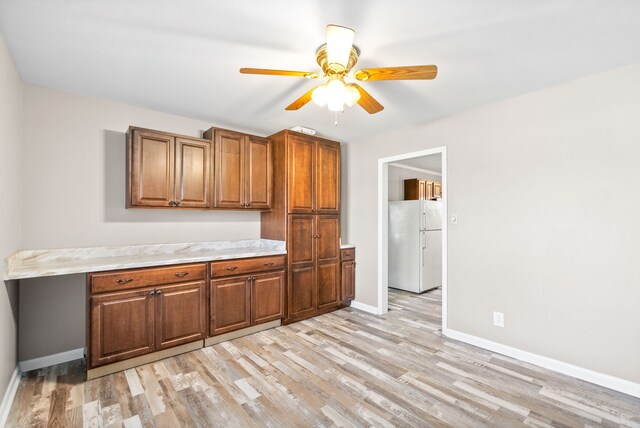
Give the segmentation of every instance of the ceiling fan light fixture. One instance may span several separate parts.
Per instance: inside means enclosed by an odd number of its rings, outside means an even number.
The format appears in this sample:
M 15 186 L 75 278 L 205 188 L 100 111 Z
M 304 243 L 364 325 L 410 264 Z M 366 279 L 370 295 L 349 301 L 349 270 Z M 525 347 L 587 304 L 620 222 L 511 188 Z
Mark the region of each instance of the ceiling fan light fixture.
M 359 100 L 361 96 L 360 92 L 352 85 L 348 84 L 345 91 L 344 98 L 344 103 L 348 106 L 350 107 L 356 104 Z
M 326 26 L 327 32 L 327 58 L 328 68 L 335 72 L 344 72 L 346 69 L 348 64 L 355 35 L 355 31 L 350 28 L 331 24 Z
M 328 98 L 327 93 L 327 89 L 326 85 L 320 85 L 313 90 L 311 98 L 318 106 L 323 107 L 327 104 Z

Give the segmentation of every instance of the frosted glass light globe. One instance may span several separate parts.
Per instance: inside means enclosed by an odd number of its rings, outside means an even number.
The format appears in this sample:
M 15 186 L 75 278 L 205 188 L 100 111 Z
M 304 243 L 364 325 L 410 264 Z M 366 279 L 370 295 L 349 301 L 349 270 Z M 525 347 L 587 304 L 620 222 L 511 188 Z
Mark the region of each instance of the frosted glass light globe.
M 327 103 L 328 99 L 327 86 L 325 85 L 321 85 L 316 88 L 312 93 L 312 97 L 311 97 L 314 102 L 321 107 L 325 106 Z

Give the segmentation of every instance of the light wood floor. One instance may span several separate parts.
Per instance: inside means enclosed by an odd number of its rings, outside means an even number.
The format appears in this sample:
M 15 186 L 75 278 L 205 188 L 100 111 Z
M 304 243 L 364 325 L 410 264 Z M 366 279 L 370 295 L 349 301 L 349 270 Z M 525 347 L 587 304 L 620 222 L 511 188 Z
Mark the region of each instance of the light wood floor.
M 529 425 L 534 427 L 563 426 L 640 426 L 640 400 L 442 337 L 439 333 L 441 296 L 439 291 L 417 296 L 393 290 L 390 294 L 390 312 L 384 316 L 373 316 L 351 308 L 217 345 L 91 381 L 84 381 L 83 362 L 77 361 L 23 374 L 7 426 L 32 427 L 48 426 L 162 426 L 171 427 L 212 426 L 237 427 L 404 426 L 505 427 Z

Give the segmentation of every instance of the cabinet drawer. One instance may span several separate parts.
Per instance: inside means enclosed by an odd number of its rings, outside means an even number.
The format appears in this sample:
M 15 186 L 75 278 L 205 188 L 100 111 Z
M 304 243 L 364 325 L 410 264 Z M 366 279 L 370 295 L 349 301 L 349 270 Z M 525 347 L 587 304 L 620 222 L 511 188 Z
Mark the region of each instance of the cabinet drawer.
M 264 271 L 277 270 L 285 268 L 285 256 L 273 256 L 271 257 L 264 257 L 232 260 L 228 261 L 212 262 L 211 265 L 211 274 L 212 278 L 218 278 L 227 276 L 259 272 Z
M 89 278 L 92 293 L 98 293 L 122 290 L 188 281 L 201 280 L 205 279 L 206 275 L 206 263 L 198 264 L 174 266 L 159 268 L 141 269 L 89 274 Z
M 343 261 L 347 261 L 354 260 L 355 258 L 355 249 L 351 248 L 352 249 L 342 249 L 341 252 L 341 260 Z

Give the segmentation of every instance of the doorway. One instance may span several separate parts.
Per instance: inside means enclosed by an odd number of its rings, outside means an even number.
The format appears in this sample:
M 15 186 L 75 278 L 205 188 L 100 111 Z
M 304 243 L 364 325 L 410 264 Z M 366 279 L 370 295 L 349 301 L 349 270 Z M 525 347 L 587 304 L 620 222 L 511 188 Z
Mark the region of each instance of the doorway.
M 377 313 L 382 314 L 388 312 L 389 274 L 389 167 L 400 164 L 405 168 L 413 168 L 429 172 L 441 174 L 442 195 L 441 199 L 442 207 L 442 272 L 441 276 L 442 292 L 442 333 L 446 335 L 447 325 L 447 265 L 448 230 L 447 223 L 448 216 L 447 203 L 448 198 L 447 175 L 447 158 L 446 147 L 438 147 L 438 148 L 423 150 L 390 157 L 383 158 L 378 160 L 378 304 Z M 440 158 L 440 168 L 427 169 L 414 166 L 414 159 L 429 157 L 433 158 L 437 154 Z M 392 193 L 400 191 L 396 188 L 391 188 Z

